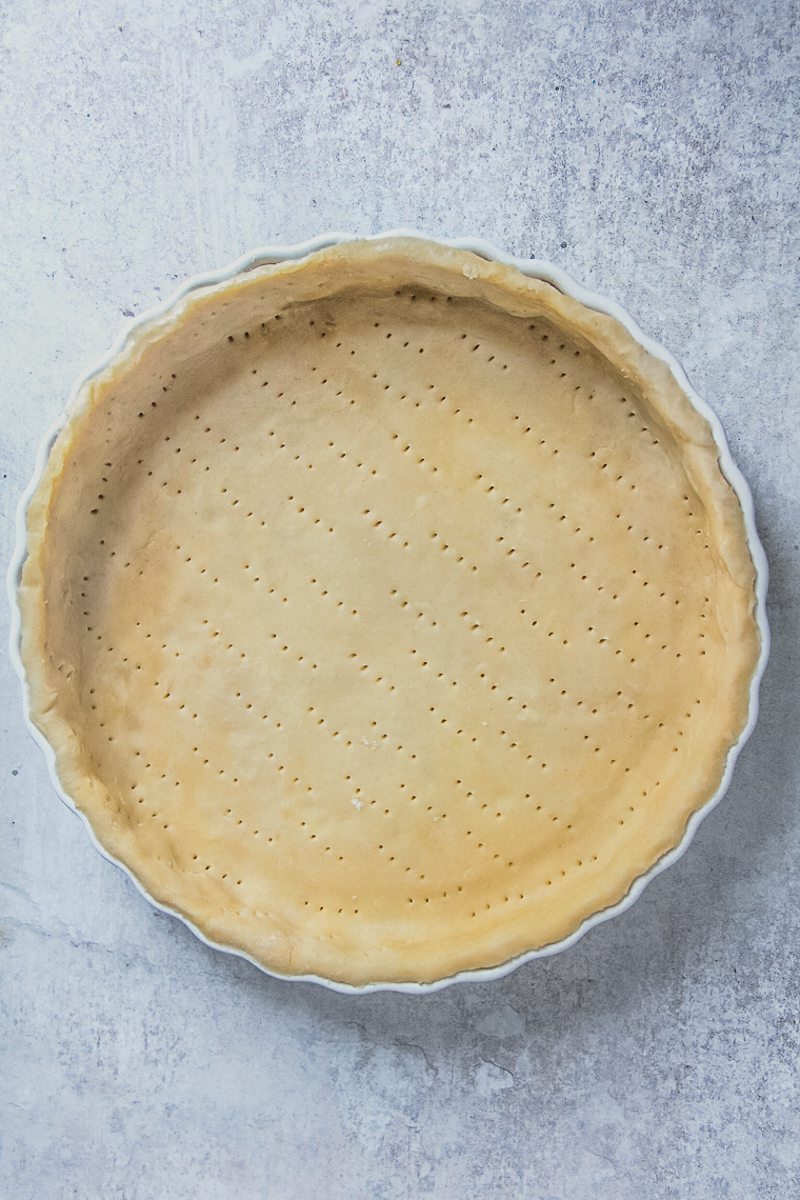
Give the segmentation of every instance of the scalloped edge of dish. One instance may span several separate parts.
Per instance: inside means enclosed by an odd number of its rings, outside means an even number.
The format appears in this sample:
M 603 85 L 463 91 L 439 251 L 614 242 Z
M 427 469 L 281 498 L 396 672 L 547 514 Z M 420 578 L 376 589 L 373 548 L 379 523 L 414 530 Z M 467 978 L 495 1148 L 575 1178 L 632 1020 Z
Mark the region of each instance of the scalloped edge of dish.
M 766 611 L 768 564 L 756 527 L 752 496 L 747 483 L 732 458 L 721 422 L 715 412 L 695 391 L 678 359 L 646 334 L 618 303 L 581 286 L 559 267 L 545 260 L 514 257 L 484 239 L 469 238 L 439 239 L 413 229 L 401 228 L 370 235 L 330 232 L 300 243 L 267 245 L 245 254 L 226 267 L 189 277 L 168 298 L 128 322 L 103 357 L 82 374 L 73 387 L 67 406 L 39 444 L 33 475 L 17 506 L 15 547 L 6 578 L 11 615 L 10 656 L 22 688 L 24 715 L 30 734 L 43 752 L 53 787 L 64 804 L 81 819 L 98 854 L 122 870 L 152 906 L 181 920 L 205 945 L 246 960 L 268 976 L 290 982 L 311 982 L 343 994 L 361 995 L 382 991 L 425 995 L 457 983 L 492 981 L 506 976 L 528 962 L 550 956 L 570 948 L 590 930 L 629 909 L 650 882 L 684 855 L 702 821 L 715 808 L 728 790 L 738 756 L 756 726 L 759 708 L 759 688 L 769 655 L 770 635 Z M 735 492 L 743 512 L 749 548 L 755 568 L 755 617 L 761 640 L 760 656 L 750 683 L 748 719 L 736 743 L 730 748 L 720 786 L 707 802 L 690 817 L 681 841 L 635 880 L 622 900 L 588 917 L 573 933 L 561 940 L 517 956 L 497 966 L 459 972 L 428 984 L 379 982 L 355 986 L 311 974 L 289 975 L 271 971 L 240 949 L 212 941 L 184 915 L 154 900 L 127 866 L 109 854 L 96 837 L 87 817 L 76 807 L 59 782 L 53 748 L 32 721 L 26 674 L 20 655 L 21 628 L 18 589 L 27 551 L 26 515 L 29 503 L 42 477 L 53 443 L 64 425 L 77 395 L 92 378 L 106 369 L 125 348 L 133 333 L 163 316 L 191 291 L 229 281 L 239 274 L 270 263 L 299 259 L 340 242 L 376 240 L 389 237 L 407 237 L 472 252 L 486 259 L 517 268 L 526 275 L 542 279 L 587 307 L 615 318 L 652 356 L 664 362 L 695 407 L 709 421 L 718 450 L 721 470 Z

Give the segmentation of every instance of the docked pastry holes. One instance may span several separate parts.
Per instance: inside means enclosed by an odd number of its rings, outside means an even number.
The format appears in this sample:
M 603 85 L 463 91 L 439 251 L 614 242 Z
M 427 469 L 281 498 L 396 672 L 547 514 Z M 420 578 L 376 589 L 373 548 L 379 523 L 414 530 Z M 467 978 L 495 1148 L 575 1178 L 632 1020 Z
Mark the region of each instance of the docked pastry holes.
M 52 611 L 64 614 L 48 629 L 47 660 L 60 686 L 74 689 L 71 716 L 119 828 L 131 831 L 121 854 L 160 897 L 236 941 L 278 970 L 316 970 L 346 979 L 435 977 L 470 962 L 477 966 L 561 936 L 597 907 L 612 902 L 679 834 L 704 781 L 717 772 L 728 726 L 718 707 L 719 690 L 731 687 L 725 610 L 735 590 L 722 569 L 713 499 L 684 468 L 680 445 L 652 402 L 576 333 L 560 328 L 552 312 L 512 317 L 498 306 L 420 282 L 279 305 L 267 284 L 240 325 L 221 298 L 185 340 L 203 351 L 173 362 L 167 341 L 107 389 L 96 433 L 80 444 L 80 472 L 64 473 L 62 535 L 51 562 Z

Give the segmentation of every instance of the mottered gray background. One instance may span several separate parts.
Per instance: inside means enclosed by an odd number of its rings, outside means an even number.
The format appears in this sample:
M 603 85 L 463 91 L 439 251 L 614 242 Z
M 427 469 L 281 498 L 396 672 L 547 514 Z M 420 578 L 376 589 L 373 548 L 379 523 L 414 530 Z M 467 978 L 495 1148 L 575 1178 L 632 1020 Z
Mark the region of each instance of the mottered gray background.
M 11 556 L 14 509 L 42 435 L 63 405 L 75 374 L 103 352 L 125 318 L 165 297 L 185 275 L 222 264 L 259 243 L 302 239 L 332 227 L 368 233 L 405 223 L 438 235 L 480 234 L 519 254 L 553 258 L 582 282 L 615 298 L 682 359 L 698 389 L 721 414 L 737 459 L 751 483 L 772 571 L 773 656 L 764 681 L 762 717 L 724 802 L 705 822 L 688 854 L 629 911 L 567 952 L 492 984 L 460 987 L 427 997 L 348 997 L 268 979 L 247 964 L 209 950 L 174 920 L 151 909 L 122 874 L 97 856 L 80 824 L 57 800 L 21 717 L 17 682 L 5 657 L 0 664 L 0 953 L 2 992 L 0 1193 L 19 1200 L 268 1200 L 498 1197 L 537 1200 L 706 1200 L 800 1196 L 798 780 L 798 364 L 798 26 L 793 0 L 619 0 L 370 3 L 366 0 L 6 0 L 0 6 L 0 481 L 2 556 Z

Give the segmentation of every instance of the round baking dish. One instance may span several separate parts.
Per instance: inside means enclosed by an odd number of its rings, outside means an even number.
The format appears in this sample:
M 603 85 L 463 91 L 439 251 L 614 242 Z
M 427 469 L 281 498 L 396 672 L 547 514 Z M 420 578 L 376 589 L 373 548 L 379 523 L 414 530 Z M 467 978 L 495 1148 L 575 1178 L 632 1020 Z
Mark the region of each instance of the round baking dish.
M 270 246 L 247 255 L 224 270 L 191 279 L 163 304 L 130 323 L 106 356 L 79 380 L 65 414 L 50 432 L 41 447 L 34 476 L 20 504 L 17 528 L 17 548 L 10 568 L 8 580 L 12 615 L 11 652 L 15 667 L 23 684 L 26 713 L 33 736 L 45 754 L 55 787 L 64 802 L 82 817 L 97 848 L 104 856 L 124 869 L 147 898 L 158 907 L 179 917 L 200 937 L 209 944 L 246 958 L 268 973 L 287 979 L 311 980 L 343 992 L 361 992 L 384 989 L 416 993 L 443 987 L 452 982 L 498 978 L 531 959 L 551 954 L 569 947 L 590 928 L 628 907 L 653 877 L 673 862 L 685 851 L 700 821 L 720 799 L 728 785 L 737 755 L 752 730 L 756 719 L 758 688 L 768 653 L 769 637 L 765 612 L 765 596 L 767 581 L 766 560 L 756 532 L 751 498 L 745 482 L 731 459 L 719 421 L 704 402 L 694 393 L 684 373 L 674 358 L 639 330 L 632 320 L 614 303 L 588 292 L 555 267 L 541 261 L 516 259 L 479 240 L 461 239 L 443 243 L 434 243 L 414 231 L 399 230 L 377 236 L 373 239 L 360 239 L 341 234 L 330 234 L 299 245 L 283 247 Z M 136 871 L 108 849 L 113 839 L 105 828 L 100 840 L 86 815 L 67 793 L 76 791 L 74 781 L 65 787 L 59 777 L 56 754 L 49 740 L 32 720 L 30 679 L 27 678 L 21 647 L 20 583 L 23 578 L 26 560 L 39 553 L 39 543 L 30 544 L 29 531 L 35 529 L 36 513 L 31 518 L 30 501 L 38 495 L 46 475 L 53 445 L 64 427 L 85 408 L 94 384 L 105 377 L 111 367 L 128 356 L 128 362 L 136 357 L 130 353 L 133 347 L 147 344 L 148 339 L 169 326 L 169 322 L 189 296 L 240 279 L 268 264 L 302 262 L 312 255 L 327 248 L 351 245 L 355 248 L 377 242 L 395 242 L 399 238 L 406 247 L 418 245 L 420 255 L 456 253 L 452 258 L 466 281 L 481 276 L 483 263 L 500 264 L 514 269 L 530 279 L 539 281 L 548 286 L 544 291 L 554 288 L 553 295 L 563 297 L 563 303 L 571 310 L 572 300 L 586 314 L 580 336 L 589 336 L 593 329 L 591 314 L 596 314 L 597 328 L 624 330 L 625 347 L 635 342 L 635 351 L 624 350 L 622 376 L 636 373 L 636 356 L 642 351 L 650 364 L 663 364 L 668 371 L 659 366 L 652 369 L 662 372 L 664 379 L 669 375 L 668 387 L 677 389 L 691 404 L 710 429 L 720 470 L 735 494 L 740 507 L 747 548 L 754 572 L 752 616 L 757 628 L 759 642 L 757 652 L 753 657 L 752 670 L 747 670 L 747 698 L 746 711 L 737 722 L 738 734 L 728 747 L 717 785 L 710 796 L 692 812 L 679 839 L 672 837 L 669 849 L 659 855 L 647 869 L 638 873 L 622 897 L 589 914 L 564 936 L 555 936 L 533 949 L 507 956 L 496 965 L 462 969 L 447 970 L 444 978 L 433 978 L 430 967 L 425 968 L 425 982 L 406 981 L 402 978 L 380 979 L 379 968 L 363 968 L 376 970 L 377 979 L 360 971 L 356 982 L 327 977 L 319 973 L 277 968 L 268 953 L 248 953 L 247 946 L 226 944 L 231 938 L 213 936 L 213 923 L 205 922 L 202 929 L 183 905 L 171 904 L 162 894 L 157 900 L 137 877 Z M 353 799 L 354 812 L 362 808 L 357 789 Z M 39 685 L 36 707 L 40 712 L 43 706 L 42 691 Z M 689 454 L 693 454 L 692 437 L 702 442 L 702 437 L 696 433 L 689 436 Z M 489 296 L 497 280 L 488 278 L 486 284 Z M 409 905 L 422 898 L 416 894 L 408 899 Z M 459 258 L 459 251 L 475 257 Z M 232 343 L 237 339 L 231 333 L 226 340 Z M 63 756 L 60 774 L 65 775 Z M 284 965 L 287 960 L 285 956 L 277 960 Z M 513 554 L 517 551 L 513 546 L 506 553 Z M 426 459 L 422 455 L 418 461 L 423 465 Z M 521 314 L 525 312 L 524 305 L 517 311 Z M 291 950 L 287 962 L 291 968 Z M 605 470 L 605 464 L 600 463 L 599 468 Z M 30 670 L 31 661 L 29 655 L 27 661 Z M 377 380 L 378 376 L 376 371 L 372 377 Z

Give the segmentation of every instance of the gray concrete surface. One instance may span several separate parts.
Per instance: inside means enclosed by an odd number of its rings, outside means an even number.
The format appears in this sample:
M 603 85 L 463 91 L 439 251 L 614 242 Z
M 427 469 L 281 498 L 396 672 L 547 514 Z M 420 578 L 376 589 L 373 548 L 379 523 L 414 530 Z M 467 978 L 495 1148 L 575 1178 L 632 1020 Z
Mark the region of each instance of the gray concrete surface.
M 773 659 L 763 686 L 763 720 L 741 759 L 732 789 L 685 857 L 627 913 L 568 952 L 492 985 L 464 987 L 427 998 L 334 996 L 312 986 L 282 984 L 203 946 L 175 921 L 152 910 L 120 873 L 101 860 L 49 786 L 42 759 L 25 732 L 9 664 L 0 660 L 2 1016 L 0 1194 L 19 1200 L 269 1200 L 493 1197 L 536 1200 L 706 1200 L 800 1196 L 798 782 L 798 183 L 798 33 L 792 0 L 655 0 L 375 4 L 362 0 L 161 0 L 8 0 L 0 6 L 0 437 L 3 558 L 10 554 L 12 513 L 42 433 L 62 406 L 74 375 L 104 350 L 125 316 L 155 302 L 188 273 L 224 262 L 262 241 L 300 239 L 331 226 L 367 232 L 406 222 L 440 235 L 481 234 L 518 253 L 552 257 L 583 282 L 615 297 L 683 360 L 701 393 L 718 409 L 753 490 L 772 569 Z

